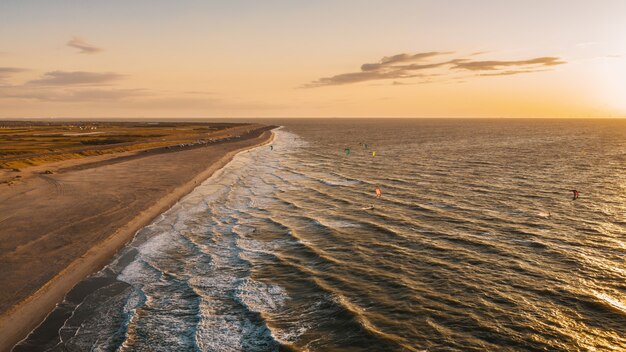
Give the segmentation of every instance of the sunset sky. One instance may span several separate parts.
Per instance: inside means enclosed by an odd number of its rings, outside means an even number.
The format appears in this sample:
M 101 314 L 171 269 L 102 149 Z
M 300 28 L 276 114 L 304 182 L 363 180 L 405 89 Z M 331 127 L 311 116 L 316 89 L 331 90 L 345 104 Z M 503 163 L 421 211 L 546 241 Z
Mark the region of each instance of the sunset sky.
M 258 1 L 82 0 L 68 1 L 0 0 L 0 117 L 314 117 L 392 116 L 400 117 L 626 117 L 626 0 L 578 1 L 574 0 L 500 1 L 428 1 L 408 0 Z

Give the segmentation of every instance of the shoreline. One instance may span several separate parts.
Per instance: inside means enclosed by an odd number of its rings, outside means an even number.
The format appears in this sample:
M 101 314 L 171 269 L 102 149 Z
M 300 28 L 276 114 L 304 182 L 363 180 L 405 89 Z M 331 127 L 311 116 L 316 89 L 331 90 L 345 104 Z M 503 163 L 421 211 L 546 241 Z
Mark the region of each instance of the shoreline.
M 0 351 L 9 351 L 18 343 L 28 336 L 35 328 L 41 324 L 55 307 L 75 285 L 85 278 L 103 268 L 115 254 L 135 237 L 136 233 L 174 205 L 182 198 L 191 192 L 201 183 L 227 164 L 239 153 L 271 143 L 276 135 L 270 130 L 265 130 L 258 136 L 253 138 L 257 143 L 237 148 L 227 152 L 201 172 L 159 199 L 149 207 L 139 212 L 129 222 L 118 228 L 109 236 L 91 247 L 48 281 L 35 292 L 3 312 L 0 318 Z

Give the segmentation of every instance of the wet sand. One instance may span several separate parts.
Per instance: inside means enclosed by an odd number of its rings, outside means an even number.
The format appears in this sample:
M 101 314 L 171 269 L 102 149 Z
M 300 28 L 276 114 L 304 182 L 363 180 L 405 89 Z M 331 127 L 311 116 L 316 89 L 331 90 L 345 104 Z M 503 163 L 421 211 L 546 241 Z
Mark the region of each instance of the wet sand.
M 104 158 L 89 158 L 59 164 L 52 175 L 33 172 L 11 187 L 4 185 L 0 191 L 0 294 L 0 351 L 8 350 L 37 326 L 72 287 L 85 277 L 103 267 L 119 248 L 132 239 L 134 233 L 170 207 L 179 199 L 218 169 L 225 165 L 237 152 L 269 141 L 271 137 L 270 126 L 240 126 L 239 138 L 198 147 L 163 149 Z

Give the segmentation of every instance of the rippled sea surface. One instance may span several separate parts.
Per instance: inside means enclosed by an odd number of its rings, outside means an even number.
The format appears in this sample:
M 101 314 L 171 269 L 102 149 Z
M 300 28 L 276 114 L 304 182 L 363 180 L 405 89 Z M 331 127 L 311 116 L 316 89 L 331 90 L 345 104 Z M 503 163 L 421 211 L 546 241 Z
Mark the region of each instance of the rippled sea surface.
M 59 336 L 25 342 L 22 347 L 45 346 L 52 350 L 141 351 L 487 351 L 626 351 L 626 121 L 548 120 L 297 120 L 285 122 L 273 143 L 238 155 L 232 162 L 141 232 L 110 266 L 81 284 L 92 289 L 67 297 Z M 570 189 L 578 189 L 581 197 L 574 202 Z M 382 198 L 375 198 L 374 188 L 382 189 Z

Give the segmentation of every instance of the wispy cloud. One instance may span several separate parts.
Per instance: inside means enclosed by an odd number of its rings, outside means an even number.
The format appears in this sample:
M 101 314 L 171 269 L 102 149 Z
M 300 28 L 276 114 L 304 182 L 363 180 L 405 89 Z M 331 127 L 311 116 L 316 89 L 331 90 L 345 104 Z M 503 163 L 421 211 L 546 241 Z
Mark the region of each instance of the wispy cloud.
M 152 95 L 150 91 L 143 89 L 122 89 L 114 87 L 115 82 L 127 76 L 112 72 L 58 71 L 51 71 L 43 74 L 41 78 L 18 84 L 0 85 L 0 98 L 8 99 L 27 99 L 56 102 L 77 102 L 122 100 L 133 97 Z M 13 67 L 0 67 L 0 80 L 5 76 L 29 70 Z
M 78 49 L 78 53 L 85 54 L 93 54 L 98 53 L 103 51 L 103 49 L 101 48 L 86 42 L 85 40 L 79 37 L 75 36 L 71 40 L 67 42 L 67 46 Z
M 419 77 L 423 76 L 417 71 L 425 70 L 441 66 L 447 64 L 446 62 L 423 64 L 419 63 L 426 59 L 449 54 L 448 52 L 426 52 L 414 54 L 400 54 L 382 58 L 378 63 L 368 63 L 361 65 L 361 71 L 349 73 L 339 74 L 334 76 L 321 78 L 302 87 L 309 88 L 325 86 L 347 84 L 374 80 L 395 79 L 402 79 Z
M 14 67 L 0 67 L 0 80 L 1 80 L 10 76 L 16 73 L 27 71 L 25 69 Z
M 341 74 L 330 77 L 322 78 L 309 84 L 305 85 L 305 87 L 316 87 L 330 85 L 338 85 L 354 83 L 366 81 L 389 79 L 412 78 L 416 76 L 416 74 L 412 74 L 405 72 L 402 70 L 394 70 L 389 72 L 369 71 Z
M 463 69 L 473 71 L 485 71 L 498 70 L 507 67 L 515 67 L 550 66 L 565 64 L 566 62 L 557 57 L 541 57 L 525 60 L 503 61 L 473 61 L 465 59 L 460 59 L 451 61 L 454 69 Z
M 45 73 L 43 77 L 39 79 L 28 81 L 27 85 L 65 86 L 70 85 L 100 85 L 109 83 L 125 77 L 126 76 L 120 74 L 109 72 L 102 73 L 94 72 L 75 71 L 71 72 L 65 71 L 54 71 Z
M 227 99 L 219 97 L 213 92 L 192 90 L 184 91 L 165 91 L 137 88 L 125 88 L 119 87 L 119 80 L 128 76 L 117 73 L 107 72 L 64 71 L 58 70 L 44 73 L 39 79 L 30 80 L 20 84 L 0 84 L 0 101 L 35 102 L 62 104 L 95 104 L 114 103 L 118 106 L 130 107 L 143 110 L 190 108 L 202 109 L 215 108 L 235 108 L 247 110 L 278 108 L 278 105 L 271 105 L 264 102 L 243 102 L 239 99 L 231 101 Z M 14 67 L 0 67 L 0 77 L 28 70 Z
M 120 89 L 112 88 L 108 89 L 88 88 L 59 89 L 51 87 L 39 87 L 35 89 L 21 85 L 23 86 L 0 87 L 0 98 L 5 98 L 35 100 L 49 102 L 86 102 L 109 101 L 118 101 L 136 97 L 149 96 L 151 92 L 141 89 Z
M 518 60 L 472 60 L 467 57 L 482 55 L 487 52 L 477 52 L 464 57 L 449 58 L 455 52 L 437 52 L 433 51 L 414 54 L 401 54 L 385 57 L 375 63 L 366 63 L 360 66 L 361 70 L 357 72 L 343 73 L 328 77 L 324 77 L 304 85 L 301 87 L 308 88 L 348 84 L 369 81 L 391 79 L 395 80 L 393 85 L 399 85 L 403 79 L 453 75 L 463 72 L 469 73 L 473 76 L 504 76 L 544 71 L 553 66 L 567 63 L 562 58 L 549 56 Z M 429 80 L 422 83 L 430 83 L 434 80 Z M 443 58 L 447 55 L 448 59 Z
M 538 72 L 543 72 L 548 70 L 544 69 L 542 70 L 513 70 L 503 71 L 492 73 L 484 73 L 477 75 L 480 76 L 507 76 L 520 74 Z
M 83 89 L 81 90 L 69 91 L 63 99 L 67 101 L 77 101 L 81 102 L 88 101 L 102 101 L 121 100 L 136 97 L 143 97 L 153 95 L 145 89 Z
M 452 54 L 452 52 L 423 52 L 425 53 L 409 54 L 401 54 L 395 55 L 388 57 L 384 57 L 377 63 L 367 63 L 362 65 L 361 68 L 362 71 L 368 71 L 377 70 L 395 65 L 395 64 L 420 61 L 429 58 L 448 54 Z

